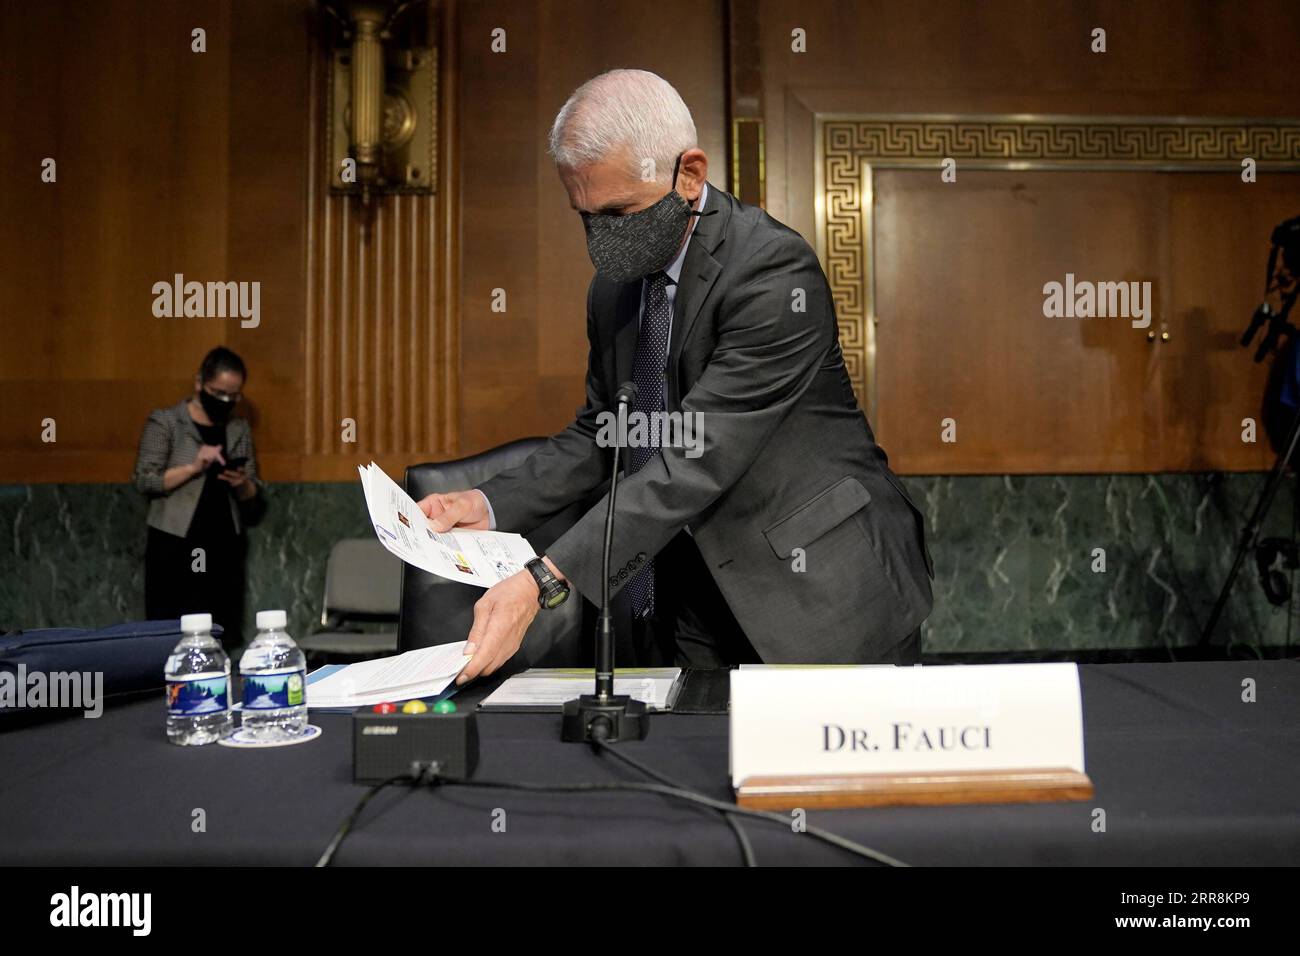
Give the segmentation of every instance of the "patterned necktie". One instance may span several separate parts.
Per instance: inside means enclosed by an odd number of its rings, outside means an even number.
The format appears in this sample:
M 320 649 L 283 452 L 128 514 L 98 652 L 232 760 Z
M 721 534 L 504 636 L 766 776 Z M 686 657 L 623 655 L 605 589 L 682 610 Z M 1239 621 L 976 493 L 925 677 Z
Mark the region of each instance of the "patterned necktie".
M 665 291 L 670 280 L 666 274 L 659 272 L 645 279 L 645 301 L 635 350 L 633 371 L 637 392 L 632 411 L 648 424 L 653 421 L 652 414 L 665 411 L 665 380 L 672 309 Z M 654 610 L 654 559 L 646 562 L 627 585 L 634 616 L 650 615 Z M 658 444 L 648 443 L 628 449 L 626 473 L 629 477 L 661 454 Z M 647 439 L 657 441 L 659 428 L 646 429 Z

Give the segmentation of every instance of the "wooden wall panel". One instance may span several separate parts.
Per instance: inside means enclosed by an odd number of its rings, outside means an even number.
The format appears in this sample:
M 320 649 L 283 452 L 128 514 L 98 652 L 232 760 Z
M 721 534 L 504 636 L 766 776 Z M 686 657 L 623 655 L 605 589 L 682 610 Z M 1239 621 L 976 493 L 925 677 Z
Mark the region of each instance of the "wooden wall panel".
M 628 66 L 656 71 L 675 85 L 693 112 L 701 145 L 710 158 L 710 180 L 726 189 L 725 130 L 725 54 L 722 4 L 672 0 L 648 6 L 638 0 L 612 0 L 599 5 L 525 0 L 513 3 L 477 3 L 461 5 L 462 147 L 466 171 L 462 192 L 462 449 L 473 452 L 524 435 L 549 434 L 567 424 L 581 401 L 586 360 L 585 297 L 592 270 L 579 217 L 572 210 L 546 150 L 546 136 L 556 113 L 576 86 L 604 70 Z M 508 310 L 504 315 L 489 310 L 494 288 L 506 290 Z M 491 30 L 506 29 L 507 53 L 490 52 Z
M 892 458 L 924 473 L 997 471 L 1014 459 L 1026 471 L 1095 471 L 1099 463 L 1136 469 L 1159 452 L 1159 406 L 1149 398 L 1158 390 L 1157 346 L 1125 319 L 1045 318 L 1042 285 L 1074 273 L 1081 279 L 1159 280 L 1162 276 L 1158 230 L 1161 207 L 1154 174 L 963 172 L 961 190 L 950 188 L 932 171 L 884 170 L 876 172 L 877 294 L 877 433 Z M 944 442 L 941 422 L 956 421 L 956 442 Z
M 3 154 L 5 188 L 0 195 L 0 254 L 25 281 L 0 283 L 0 482 L 128 480 L 141 427 L 150 409 L 171 404 L 188 392 L 197 363 L 211 346 L 225 343 L 244 356 L 251 370 L 242 413 L 252 421 L 265 478 L 354 480 L 356 462 L 374 457 L 391 469 L 457 451 L 456 233 L 454 163 L 439 163 L 438 196 L 380 198 L 365 229 L 357 201 L 328 196 L 322 162 L 327 48 L 320 37 L 327 24 L 313 0 L 217 0 L 181 5 L 135 0 L 100 4 L 7 5 L 0 17 L 0 57 L 24 82 L 0 86 L 0 115 L 21 134 Z M 238 319 L 154 317 L 151 286 L 178 273 L 190 280 L 260 282 L 260 324 L 245 329 Z M 451 150 L 456 136 L 455 82 L 440 82 L 439 144 Z M 454 16 L 435 2 L 427 19 L 437 44 Z M 50 154 L 60 162 L 57 186 L 39 183 L 39 161 Z M 190 30 L 199 25 L 207 31 L 207 53 L 190 52 Z M 51 57 L 34 38 L 58 37 L 69 56 Z M 357 443 L 341 443 L 339 419 L 357 419 Z M 40 420 L 58 421 L 58 444 L 40 442 Z M 443 68 L 455 69 L 454 48 Z
M 1161 199 L 1165 207 L 1166 303 L 1171 338 L 1160 347 L 1165 403 L 1161 461 L 1169 470 L 1234 470 L 1271 467 L 1275 453 L 1260 427 L 1254 445 L 1242 442 L 1243 418 L 1263 422 L 1265 388 L 1272 357 L 1262 365 L 1253 363 L 1253 354 L 1262 337 L 1257 334 L 1247 350 L 1238 342 L 1261 298 L 1269 237 L 1275 224 L 1300 213 L 1300 175 L 1265 177 L 1248 187 L 1229 177 L 1207 177 L 1182 174 L 1162 177 Z
M 440 267 L 448 250 L 440 229 L 449 204 L 445 195 L 374 195 L 366 205 L 360 197 L 332 194 L 328 188 L 329 168 L 327 99 L 330 55 L 336 39 L 327 24 L 318 26 L 311 63 L 310 156 L 307 184 L 307 238 L 308 302 L 304 336 L 305 426 L 302 440 L 306 473 L 326 477 L 343 477 L 334 458 L 367 460 L 412 453 L 421 458 L 453 450 L 444 413 L 447 380 L 456 361 L 444 347 L 443 334 L 449 316 L 438 307 L 446 292 Z M 415 41 L 421 45 L 438 45 L 436 19 Z M 355 442 L 343 441 L 343 420 L 355 421 Z
M 768 210 L 809 237 L 814 225 L 812 117 L 818 112 L 1001 114 L 1008 113 L 1295 117 L 1300 99 L 1300 74 L 1292 68 L 1291 46 L 1300 29 L 1300 5 L 1286 0 L 1150 0 L 1141 4 L 1122 0 L 933 0 L 924 4 L 894 0 L 759 0 L 767 134 Z M 1107 28 L 1109 47 L 1104 55 L 1089 52 L 1090 31 L 1099 25 Z M 808 53 L 792 53 L 790 32 L 796 27 L 807 31 Z
M 287 0 L 268 3 L 252 0 L 235 5 L 228 44 L 231 58 L 227 267 L 231 278 L 261 281 L 261 317 L 256 329 L 230 323 L 227 342 L 247 360 L 250 370 L 244 414 L 251 418 L 262 470 L 268 480 L 291 480 L 300 476 L 305 421 L 304 364 L 304 318 L 308 291 L 304 251 L 307 212 L 304 196 L 308 165 L 310 24 L 317 18 L 312 0 Z
M 330 55 L 337 38 L 329 21 L 316 16 L 307 22 L 305 36 L 309 39 L 304 140 L 308 153 L 301 190 L 305 193 L 305 308 L 300 330 L 301 360 L 296 371 L 301 390 L 301 429 L 296 438 L 296 476 L 307 480 L 354 480 L 356 465 L 374 459 L 396 476 L 408 462 L 445 456 L 456 451 L 456 351 L 453 270 L 454 241 L 447 229 L 453 208 L 448 196 L 457 180 L 456 164 L 447 160 L 456 114 L 450 107 L 458 87 L 448 67 L 456 58 L 440 57 L 438 117 L 420 116 L 438 122 L 439 182 L 434 195 L 373 195 L 368 206 L 358 198 L 329 192 L 328 100 Z M 416 45 L 440 47 L 450 16 L 445 5 L 433 4 L 411 24 Z M 344 420 L 350 424 L 345 442 Z
M 441 350 L 435 301 L 439 291 L 437 265 L 440 250 L 436 196 L 392 196 L 376 199 L 368 226 L 359 221 L 366 214 L 358 202 L 341 197 L 318 196 L 312 216 L 313 294 L 306 330 L 306 428 L 304 453 L 307 457 L 357 453 L 374 457 L 409 451 L 446 452 L 450 446 L 437 410 L 442 378 L 450 364 Z M 342 419 L 355 420 L 357 441 L 354 450 L 342 441 Z
M 605 68 L 640 65 L 670 78 L 693 108 L 715 185 L 727 185 L 728 91 L 753 98 L 765 123 L 767 207 L 813 240 L 813 133 L 818 112 L 875 112 L 1295 116 L 1300 89 L 1289 46 L 1300 30 L 1300 7 L 1277 0 L 1132 4 L 1118 0 L 989 0 L 985 3 L 803 0 L 609 2 L 595 15 L 586 3 L 430 1 L 430 21 L 440 43 L 440 179 L 436 197 L 379 201 L 368 239 L 357 226 L 355 206 L 319 190 L 322 57 L 319 10 L 313 0 L 114 0 L 93 4 L 6 4 L 0 16 L 0 58 L 15 81 L 0 85 L 0 122 L 15 132 L 0 155 L 0 253 L 8 280 L 0 284 L 0 482 L 125 480 L 145 413 L 184 394 L 197 359 L 217 341 L 235 346 L 250 362 L 249 407 L 266 472 L 274 480 L 351 480 L 353 463 L 371 455 L 393 470 L 419 458 L 458 454 L 563 426 L 581 397 L 584 295 L 591 272 L 581 231 L 544 149 L 553 114 L 576 85 Z M 1255 381 L 1227 340 L 1239 316 L 1225 303 L 1256 294 L 1258 264 L 1242 276 L 1206 267 L 1253 240 L 1293 199 L 1261 188 L 1235 207 L 1229 185 L 1176 177 L 1159 180 L 1165 220 L 1157 265 L 1171 277 L 1169 309 L 1186 319 L 1146 382 L 1190 397 L 1158 435 L 1180 448 L 1177 467 L 1253 467 L 1259 448 L 1218 459 L 1204 451 L 1236 418 Z M 261 281 L 263 325 L 243 330 L 235 320 L 157 319 L 150 313 L 152 283 L 178 272 L 195 278 Z M 926 334 L 881 331 L 880 362 L 916 371 L 882 391 L 881 433 L 902 471 L 918 470 L 923 442 L 895 431 L 914 427 L 889 409 L 927 407 L 919 357 L 888 353 Z M 896 269 L 924 268 L 911 218 L 900 204 Z M 734 57 L 757 49 L 762 68 L 739 85 Z M 39 183 L 39 160 L 49 154 L 61 161 L 57 188 Z M 1108 29 L 1109 53 L 1089 54 L 1086 36 L 1096 24 Z M 1025 468 L 990 447 L 975 468 Z M 744 43 L 730 42 L 728 9 L 745 11 Z M 358 420 L 359 444 L 342 448 L 337 420 Z M 1129 435 L 1116 447 L 1142 468 L 1146 448 Z M 59 445 L 41 444 L 39 421 L 58 419 Z M 208 29 L 208 53 L 190 53 L 189 30 Z M 906 270 L 895 275 L 895 296 L 926 278 Z M 905 193 L 899 173 L 894 199 L 926 205 L 924 190 Z M 491 52 L 492 29 L 507 29 L 508 53 Z M 790 31 L 806 30 L 808 53 L 790 52 Z M 509 297 L 504 316 L 489 309 L 496 287 Z M 1205 217 L 1224 223 L 1216 233 L 1195 225 Z M 1005 190 L 989 189 L 983 200 L 1002 204 Z M 1125 214 L 1148 216 L 1146 196 Z
M 145 7 L 123 0 L 90 5 L 70 2 L 4 5 L 0 55 L 8 80 L 0 86 L 0 111 L 7 133 L 0 159 L 0 250 L 0 444 L 0 482 L 122 480 L 129 476 L 139 432 L 149 409 L 181 397 L 203 352 L 227 336 L 227 324 L 219 319 L 161 319 L 152 315 L 152 284 L 179 272 L 201 280 L 226 278 L 228 229 L 229 5 L 215 1 Z M 209 53 L 190 52 L 190 29 L 199 24 L 209 30 Z M 57 420 L 57 444 L 42 444 L 40 422 L 47 417 Z M 41 160 L 48 156 L 57 160 L 57 183 L 40 182 Z
M 1222 175 L 1192 173 L 964 172 L 964 188 L 955 192 L 929 171 L 884 170 L 876 173 L 878 406 L 874 424 L 891 454 L 919 473 L 978 473 L 999 468 L 1029 472 L 1255 469 L 1269 467 L 1273 453 L 1260 428 L 1257 443 L 1242 443 L 1242 419 L 1261 421 L 1268 364 L 1256 365 L 1237 342 L 1259 297 L 1268 233 L 1300 203 L 1300 176 L 1282 176 L 1247 187 Z M 1042 284 L 1064 280 L 1067 272 L 1082 280 L 1151 281 L 1153 297 L 1151 329 L 1134 329 L 1126 318 L 1044 318 Z M 941 442 L 940 421 L 951 416 L 958 421 L 958 442 Z
M 1120 268 L 1122 275 L 1152 269 L 1173 335 L 1163 347 L 1098 365 L 1096 347 L 1045 335 L 1030 341 L 1026 367 L 1009 365 L 1020 326 L 998 308 L 1030 309 L 1043 281 L 1044 254 L 1015 249 L 1009 237 L 1025 226 L 1005 190 L 981 188 L 987 174 L 967 170 L 943 193 L 914 190 L 909 213 L 895 209 L 877 237 L 876 256 L 892 269 L 890 310 L 881 303 L 876 356 L 879 437 L 902 473 L 1145 470 L 1260 467 L 1270 457 L 1266 446 L 1230 442 L 1248 406 L 1258 415 L 1262 375 L 1232 338 L 1256 304 L 1270 226 L 1300 208 L 1300 176 L 1284 175 L 1246 187 L 1234 171 L 1158 177 L 1128 205 L 1103 204 L 1116 221 L 1110 236 L 1095 223 L 1051 229 L 1051 212 L 1064 213 L 1060 202 L 1046 202 L 1041 221 L 1020 237 L 1055 242 L 1079 271 Z M 815 175 L 817 115 L 872 114 L 1296 117 L 1300 76 L 1287 65 L 1286 38 L 1300 34 L 1300 6 L 1275 0 L 1149 3 L 994 0 L 974 5 L 952 0 L 927 3 L 731 0 L 734 7 L 756 8 L 761 40 L 768 210 L 814 241 L 816 237 Z M 1030 402 L 1059 390 L 1065 348 L 1072 350 L 1073 364 L 1095 377 L 1043 419 L 1008 402 L 1008 382 L 1015 382 Z M 952 312 L 985 308 L 975 330 L 979 349 L 961 354 L 931 329 L 900 329 L 904 321 L 965 323 Z M 935 415 L 941 403 L 957 419 L 980 420 L 986 440 L 940 449 Z M 978 249 L 967 223 L 937 235 L 922 215 L 954 224 L 956 212 L 987 229 Z M 1127 171 L 1106 174 L 1112 198 L 1132 193 Z M 975 377 L 928 376 L 965 358 Z M 1156 246 L 1146 249 L 1124 230 L 1135 217 Z M 1095 26 L 1107 30 L 1107 53 L 1091 53 L 1088 42 Z M 1039 194 L 1041 173 L 1021 179 L 1022 198 Z M 793 29 L 806 31 L 807 53 L 791 51 Z M 944 291 L 949 306 L 936 315 L 933 282 Z M 1226 219 L 1218 234 L 1197 219 Z M 937 244 L 929 256 L 915 253 L 931 237 Z

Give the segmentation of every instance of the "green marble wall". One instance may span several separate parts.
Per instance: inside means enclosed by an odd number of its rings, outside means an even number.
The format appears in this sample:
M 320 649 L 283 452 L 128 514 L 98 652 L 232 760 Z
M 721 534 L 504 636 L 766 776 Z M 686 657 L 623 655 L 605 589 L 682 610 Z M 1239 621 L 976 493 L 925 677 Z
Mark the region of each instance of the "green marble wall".
M 922 632 L 926 652 L 956 652 L 1010 649 L 1162 648 L 1196 643 L 1229 570 L 1237 542 L 1266 476 L 1253 473 L 1068 476 L 978 476 L 909 478 L 907 484 L 926 515 L 936 567 L 935 607 Z M 1252 557 L 1244 566 L 1216 632 L 1216 643 L 1237 642 L 1256 647 L 1287 644 L 1290 616 L 1286 607 L 1275 608 L 1263 596 Z M 1265 523 L 1264 536 L 1291 537 L 1295 514 L 1294 479 L 1287 479 Z M 1105 572 L 1092 570 L 1097 547 L 1105 551 Z
M 0 528 L 6 539 L 0 549 L 0 630 L 24 626 L 92 626 L 144 617 L 145 499 L 129 485 L 68 485 L 0 486 Z M 268 485 L 266 513 L 259 524 L 249 530 L 245 635 L 252 635 L 252 618 L 258 608 L 285 608 L 293 635 L 307 634 L 319 624 L 326 562 L 331 544 L 339 538 L 373 536 L 359 483 L 304 483 Z
M 1227 571 L 1236 538 L 1265 476 L 1258 474 L 1226 475 L 980 476 L 908 478 L 907 483 L 926 514 L 936 567 L 935 608 L 923 631 L 926 652 L 1047 649 L 1152 648 L 1194 643 Z M 143 617 L 144 499 L 126 485 L 0 485 L 0 629 L 60 624 L 90 626 Z M 333 540 L 371 535 L 359 486 L 351 482 L 270 485 L 265 520 L 249 532 L 248 629 L 256 608 L 285 607 L 295 634 L 306 634 L 318 623 L 326 557 Z M 1289 615 L 1267 603 L 1258 587 L 1252 561 L 1243 572 L 1220 629 L 1220 638 L 1257 646 L 1287 643 Z M 1294 487 L 1288 483 L 1273 507 L 1267 533 L 1288 536 L 1294 523 Z M 1094 548 L 1105 549 L 1106 571 L 1092 571 Z

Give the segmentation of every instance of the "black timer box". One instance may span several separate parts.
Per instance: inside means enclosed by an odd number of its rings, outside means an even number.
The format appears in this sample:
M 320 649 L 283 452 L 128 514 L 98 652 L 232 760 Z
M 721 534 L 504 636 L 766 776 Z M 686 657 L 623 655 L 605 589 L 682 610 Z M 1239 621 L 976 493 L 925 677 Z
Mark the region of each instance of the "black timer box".
M 474 713 L 468 710 L 449 713 L 430 712 L 411 714 L 399 712 L 385 714 L 366 709 L 353 713 L 353 782 L 376 783 L 411 772 L 413 763 L 437 762 L 443 775 L 455 778 L 468 778 L 475 772 L 478 759 L 478 736 Z

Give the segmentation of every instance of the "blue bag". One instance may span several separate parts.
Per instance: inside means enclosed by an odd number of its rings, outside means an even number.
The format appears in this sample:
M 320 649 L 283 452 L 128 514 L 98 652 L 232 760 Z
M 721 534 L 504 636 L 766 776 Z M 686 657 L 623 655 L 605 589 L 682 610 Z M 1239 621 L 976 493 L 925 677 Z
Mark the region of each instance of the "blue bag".
M 105 698 L 163 688 L 166 660 L 181 638 L 180 621 L 175 620 L 128 622 L 97 629 L 71 628 L 41 628 L 16 631 L 0 637 L 0 717 L 69 714 L 68 697 L 78 696 L 74 684 L 80 684 L 81 700 L 70 709 L 85 710 L 85 697 L 91 694 Z M 219 637 L 223 629 L 214 624 L 213 635 Z M 39 698 L 36 693 L 43 680 L 45 687 Z M 38 706 L 29 705 L 33 698 L 40 701 Z M 57 682 L 59 694 L 52 690 Z

